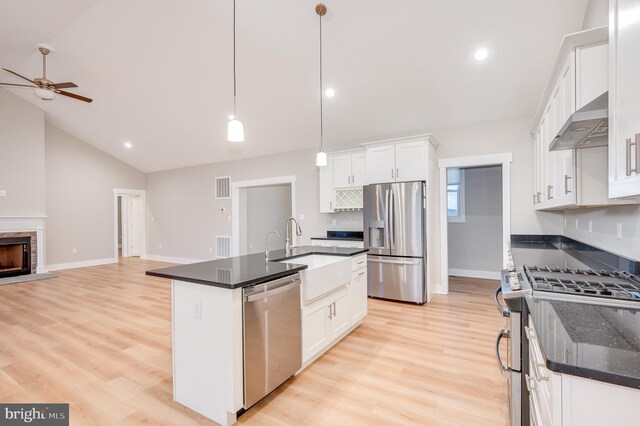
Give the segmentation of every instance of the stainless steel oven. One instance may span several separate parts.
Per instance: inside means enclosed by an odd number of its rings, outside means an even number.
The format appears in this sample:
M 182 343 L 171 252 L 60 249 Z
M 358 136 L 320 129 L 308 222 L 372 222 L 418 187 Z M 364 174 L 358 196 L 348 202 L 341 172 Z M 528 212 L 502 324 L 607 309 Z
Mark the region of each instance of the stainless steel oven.
M 528 353 L 526 340 L 523 345 L 523 326 L 522 319 L 527 317 L 526 303 L 522 295 L 522 289 L 519 282 L 523 277 L 521 272 L 505 270 L 501 270 L 501 285 L 496 289 L 494 297 L 499 312 L 505 319 L 505 327 L 498 332 L 495 343 L 496 358 L 501 372 L 507 381 L 510 423 L 512 426 L 529 425 L 529 413 L 528 394 L 523 389 L 526 385 L 523 381 L 524 374 L 528 371 Z M 506 344 L 506 358 L 502 357 L 500 351 L 502 341 Z M 505 304 L 501 303 L 500 298 L 504 300 Z

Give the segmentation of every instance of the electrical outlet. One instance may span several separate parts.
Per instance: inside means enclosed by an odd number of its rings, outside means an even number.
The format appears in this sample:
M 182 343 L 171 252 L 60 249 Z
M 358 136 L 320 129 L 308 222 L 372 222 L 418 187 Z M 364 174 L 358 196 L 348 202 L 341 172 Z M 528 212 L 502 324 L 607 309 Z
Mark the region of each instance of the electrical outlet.
M 617 232 L 616 230 L 617 239 L 622 239 L 622 223 L 618 223 L 617 226 Z
M 575 219 L 575 229 L 578 229 L 579 227 L 579 220 L 577 219 Z
M 305 219 L 305 215 L 304 214 L 300 214 L 299 216 L 299 220 L 302 221 L 306 220 Z
M 333 219 L 332 222 L 333 225 L 336 225 L 337 223 L 336 219 Z
M 154 216 L 151 216 L 151 220 L 153 223 L 154 219 Z
M 195 301 L 193 305 L 193 318 L 198 320 L 202 319 L 202 302 L 200 301 Z
M 249 243 L 249 249 L 253 249 L 253 244 L 251 243 Z
M 7 191 L 5 190 L 0 190 L 0 197 L 6 197 L 7 195 Z
M 593 232 L 593 222 L 590 220 L 588 223 L 588 232 L 591 233 Z
M 567 226 L 567 220 L 568 219 L 564 218 L 564 228 L 568 227 Z
M 158 246 L 159 249 L 162 249 L 162 243 L 159 243 Z
M 72 248 L 72 254 L 77 254 L 77 248 Z
M 231 221 L 232 219 L 231 215 L 228 215 L 228 221 Z
M 213 252 L 213 248 L 210 247 L 209 249 L 209 253 L 212 253 Z

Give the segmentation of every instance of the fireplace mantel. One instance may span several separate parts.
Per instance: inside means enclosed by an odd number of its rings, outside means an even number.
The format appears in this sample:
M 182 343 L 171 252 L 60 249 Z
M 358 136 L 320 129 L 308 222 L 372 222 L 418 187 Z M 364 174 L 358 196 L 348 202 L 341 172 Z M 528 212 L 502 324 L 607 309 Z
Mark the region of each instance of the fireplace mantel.
M 45 247 L 45 221 L 48 216 L 0 216 L 0 232 L 36 232 L 37 244 L 37 262 L 36 273 L 39 274 L 48 272 L 46 268 Z

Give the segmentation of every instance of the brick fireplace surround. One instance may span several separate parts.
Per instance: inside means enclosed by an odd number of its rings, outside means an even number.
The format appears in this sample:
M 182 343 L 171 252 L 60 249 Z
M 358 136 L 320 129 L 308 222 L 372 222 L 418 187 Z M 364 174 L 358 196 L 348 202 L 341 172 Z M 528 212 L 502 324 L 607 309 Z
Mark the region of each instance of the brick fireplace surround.
M 44 251 L 45 243 L 45 226 L 44 228 L 45 217 L 6 217 L 0 216 L 0 238 L 30 237 L 31 247 L 31 273 L 47 273 Z

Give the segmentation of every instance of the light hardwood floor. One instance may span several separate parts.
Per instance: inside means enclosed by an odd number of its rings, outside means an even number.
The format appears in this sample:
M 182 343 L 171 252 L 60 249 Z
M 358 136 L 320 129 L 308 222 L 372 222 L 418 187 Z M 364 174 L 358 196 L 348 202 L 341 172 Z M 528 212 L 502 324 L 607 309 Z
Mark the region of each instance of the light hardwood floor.
M 170 284 L 168 280 L 144 276 L 144 270 L 166 265 L 156 262 L 128 259 L 120 264 L 61 271 L 58 278 L 0 287 L 0 402 L 67 402 L 71 404 L 71 425 L 118 425 L 139 424 L 183 426 L 214 423 L 172 401 L 170 302 Z M 444 296 L 437 295 L 430 304 L 419 306 L 369 299 L 369 315 L 361 326 L 297 377 L 292 379 L 241 417 L 238 423 L 252 425 L 508 425 L 506 383 L 497 369 L 494 353 L 495 334 L 505 325 L 493 305 L 492 294 L 497 282 L 454 278 L 451 282 L 451 294 Z

